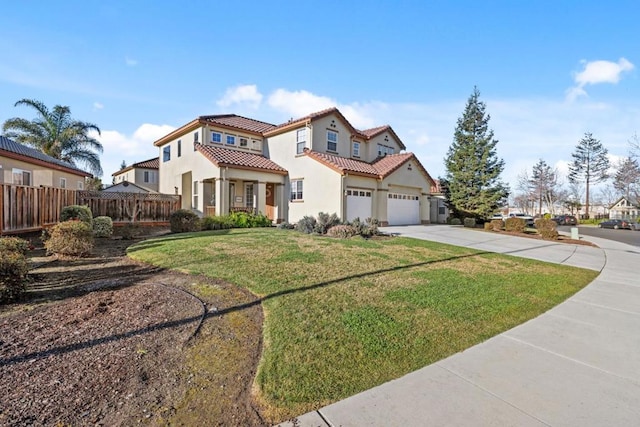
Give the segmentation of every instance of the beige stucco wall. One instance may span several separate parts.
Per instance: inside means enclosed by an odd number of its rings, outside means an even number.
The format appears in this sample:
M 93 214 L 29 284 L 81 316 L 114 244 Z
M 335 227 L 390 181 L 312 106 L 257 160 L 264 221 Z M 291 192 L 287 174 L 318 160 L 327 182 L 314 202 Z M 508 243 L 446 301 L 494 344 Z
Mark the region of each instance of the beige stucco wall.
M 315 120 L 311 123 L 312 143 L 311 149 L 320 152 L 327 152 L 331 154 L 336 154 L 343 157 L 351 157 L 352 150 L 351 143 L 351 132 L 339 118 L 335 115 L 331 114 L 331 115 Z M 327 149 L 327 130 L 338 132 L 337 152 L 329 151 Z
M 422 223 L 431 223 L 431 205 L 430 189 L 433 184 L 420 170 L 415 163 L 415 161 L 410 160 L 384 179 L 380 187 L 387 190 L 384 196 L 379 198 L 377 208 L 381 214 L 378 219 L 383 222 L 388 220 L 386 207 L 387 203 L 386 196 L 390 193 L 399 193 L 416 195 L 420 197 L 420 219 Z M 411 164 L 411 170 L 408 168 Z
M 202 143 L 204 137 L 204 142 L 212 145 L 238 149 L 242 151 L 253 152 L 251 153 L 261 154 L 263 150 L 263 139 L 259 136 L 238 130 L 231 130 L 213 126 L 207 126 L 199 130 L 200 134 L 200 140 Z M 211 137 L 214 132 L 221 133 L 221 143 L 213 143 Z M 235 145 L 226 144 L 227 135 L 235 136 Z M 247 139 L 247 146 L 243 148 L 240 144 L 240 138 L 244 138 Z M 188 136 L 188 140 L 192 143 L 194 139 L 190 136 Z
M 80 188 L 84 189 L 84 185 L 85 177 L 76 175 L 70 173 L 54 169 L 50 169 L 44 166 L 33 164 L 19 160 L 5 157 L 0 157 L 0 183 L 13 184 L 13 170 L 14 168 L 26 171 L 31 173 L 31 186 L 48 186 L 60 188 L 60 178 L 66 178 L 66 188 L 75 190 Z
M 366 161 L 371 162 L 378 157 L 378 144 L 384 145 L 390 147 L 394 149 L 394 154 L 401 153 L 401 148 L 399 142 L 393 135 L 391 132 L 386 131 L 367 141 L 366 148 L 366 158 L 363 159 Z

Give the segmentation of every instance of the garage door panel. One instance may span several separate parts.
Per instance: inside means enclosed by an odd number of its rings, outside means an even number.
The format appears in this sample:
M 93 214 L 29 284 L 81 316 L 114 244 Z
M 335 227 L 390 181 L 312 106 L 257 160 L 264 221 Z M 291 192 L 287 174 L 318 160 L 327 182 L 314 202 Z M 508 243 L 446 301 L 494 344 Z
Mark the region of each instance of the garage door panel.
M 352 221 L 356 218 L 365 219 L 372 216 L 372 192 L 367 190 L 347 189 L 347 221 Z
M 415 195 L 398 193 L 390 193 L 388 196 L 387 209 L 388 225 L 401 225 L 420 224 L 420 210 L 419 197 Z

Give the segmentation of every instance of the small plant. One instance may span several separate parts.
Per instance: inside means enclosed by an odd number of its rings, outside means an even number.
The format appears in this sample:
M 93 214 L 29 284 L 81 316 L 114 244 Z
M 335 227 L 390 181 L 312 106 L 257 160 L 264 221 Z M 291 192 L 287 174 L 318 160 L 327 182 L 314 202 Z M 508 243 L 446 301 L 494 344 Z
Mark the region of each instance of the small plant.
M 355 227 L 350 225 L 342 224 L 340 225 L 336 225 L 328 229 L 327 236 L 337 238 L 345 239 L 350 238 L 359 234 Z
M 495 219 L 490 222 L 490 223 L 492 227 L 493 231 L 500 231 L 504 228 L 505 224 L 503 220 L 501 219 Z
M 296 230 L 306 234 L 311 234 L 314 232 L 317 220 L 312 216 L 305 216 L 297 222 L 295 228 Z
M 461 225 L 462 223 L 460 219 L 458 218 L 451 218 L 450 223 L 452 225 Z
M 87 223 L 76 220 L 59 223 L 51 229 L 51 237 L 44 243 L 48 253 L 50 253 L 67 256 L 84 256 L 90 254 L 93 248 L 93 234 L 92 229 Z
M 99 216 L 93 219 L 93 232 L 95 237 L 104 238 L 113 236 L 113 222 L 111 218 L 107 216 Z
M 60 217 L 61 222 L 72 220 L 78 220 L 86 223 L 92 226 L 93 218 L 92 212 L 88 206 L 76 205 L 69 205 L 71 206 L 66 206 L 61 210 Z
M 484 225 L 484 230 L 487 231 L 493 231 L 493 223 L 491 222 L 485 222 Z
M 4 252 L 9 251 L 17 252 L 25 256 L 30 248 L 30 242 L 21 238 L 13 237 L 2 237 L 0 240 L 0 252 Z
M 0 303 L 17 299 L 26 289 L 26 285 L 27 281 L 26 276 L 28 271 L 27 260 L 25 254 L 20 249 L 16 248 L 16 250 L 10 250 L 4 249 L 0 251 Z M 5 240 L 3 237 L 0 241 Z
M 525 220 L 521 218 L 513 217 L 511 217 L 505 220 L 505 229 L 506 231 L 515 232 L 520 232 L 520 233 L 524 232 L 524 231 L 526 224 Z
M 141 228 L 138 223 L 128 222 L 123 225 L 123 226 L 119 228 L 119 234 L 123 240 L 130 240 L 134 239 L 141 234 Z
M 539 219 L 536 223 L 536 227 L 541 237 L 546 240 L 557 240 L 559 235 L 557 230 L 557 226 L 556 222 L 549 219 L 544 219 Z
M 189 210 L 183 209 L 179 209 L 172 213 L 170 217 L 170 226 L 171 232 L 175 233 L 188 232 L 198 231 L 201 229 L 200 220 L 197 214 Z
M 334 226 L 340 224 L 340 220 L 336 213 L 330 214 L 322 212 L 319 212 L 316 223 L 314 227 L 314 231 L 319 234 L 326 234 L 329 229 Z
M 476 219 L 471 217 L 466 217 L 468 218 L 464 218 L 464 227 L 469 228 L 475 228 L 476 226 Z
M 229 229 L 233 227 L 233 224 L 228 216 L 206 216 L 201 221 L 201 226 L 202 230 L 214 230 Z
M 278 230 L 279 229 L 292 230 L 295 228 L 295 225 L 285 221 L 277 225 Z

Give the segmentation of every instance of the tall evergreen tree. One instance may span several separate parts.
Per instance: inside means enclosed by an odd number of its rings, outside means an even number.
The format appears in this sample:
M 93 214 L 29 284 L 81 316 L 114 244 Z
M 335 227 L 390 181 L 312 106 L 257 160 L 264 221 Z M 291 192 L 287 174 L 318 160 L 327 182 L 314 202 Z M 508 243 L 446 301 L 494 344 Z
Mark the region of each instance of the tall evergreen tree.
M 585 206 L 585 213 L 589 218 L 589 209 L 590 185 L 606 180 L 608 176 L 607 172 L 609 168 L 610 163 L 607 157 L 608 150 L 603 147 L 600 141 L 594 138 L 592 134 L 587 132 L 577 145 L 575 150 L 572 154 L 573 162 L 569 167 L 569 180 L 571 183 L 584 182 L 586 187 Z
M 463 114 L 458 120 L 453 142 L 445 159 L 446 173 L 445 178 L 441 178 L 446 201 L 454 216 L 463 217 L 487 218 L 506 202 L 510 190 L 500 181 L 500 175 L 504 168 L 504 160 L 497 158 L 496 147 L 498 140 L 494 139 L 494 132 L 487 127 L 491 116 L 485 113 L 486 105 L 479 98 L 481 92 L 474 86 L 474 90 L 469 98 Z
M 100 130 L 97 125 L 72 119 L 70 108 L 66 106 L 56 105 L 51 111 L 42 103 L 36 100 L 23 99 L 16 102 L 15 106 L 23 105 L 34 109 L 37 113 L 37 117 L 31 121 L 21 118 L 11 118 L 4 122 L 3 127 L 6 136 L 26 145 L 30 146 L 48 155 L 75 165 L 79 164 L 86 167 L 95 175 L 102 175 L 102 170 L 98 153 L 102 153 L 103 148 L 100 142 L 88 134 L 92 131 L 100 134 Z
M 633 195 L 638 197 L 638 187 L 640 187 L 640 165 L 637 160 L 627 157 L 620 162 L 613 180 L 614 188 L 629 199 Z

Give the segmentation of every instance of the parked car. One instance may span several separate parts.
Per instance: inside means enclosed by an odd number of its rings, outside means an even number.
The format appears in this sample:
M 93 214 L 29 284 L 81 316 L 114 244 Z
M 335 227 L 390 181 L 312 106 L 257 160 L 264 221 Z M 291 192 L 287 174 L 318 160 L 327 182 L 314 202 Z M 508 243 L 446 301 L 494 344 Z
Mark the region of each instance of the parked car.
M 552 218 L 551 219 L 559 225 L 577 225 L 578 222 L 576 217 L 571 215 L 559 215 Z
M 602 228 L 623 229 L 632 229 L 632 226 L 630 222 L 626 220 L 616 219 L 609 219 L 611 220 L 604 221 L 598 224 L 598 227 Z
M 513 217 L 520 218 L 524 220 L 527 227 L 534 227 L 534 218 L 531 216 L 527 215 L 523 213 L 511 213 L 510 212 L 509 217 Z

